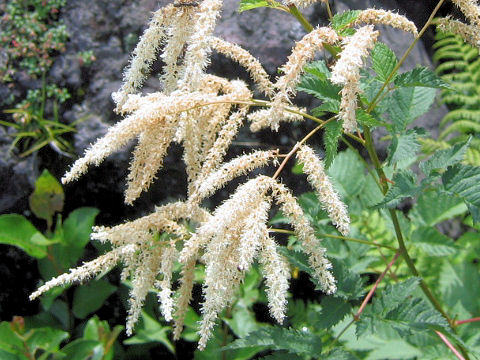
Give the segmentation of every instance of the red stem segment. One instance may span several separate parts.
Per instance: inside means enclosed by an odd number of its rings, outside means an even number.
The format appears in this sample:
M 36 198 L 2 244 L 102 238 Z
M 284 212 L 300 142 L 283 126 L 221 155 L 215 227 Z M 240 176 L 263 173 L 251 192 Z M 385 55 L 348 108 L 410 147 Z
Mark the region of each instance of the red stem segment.
M 465 360 L 465 359 L 460 353 L 440 331 L 435 330 L 435 332 L 440 338 L 454 354 L 459 360 Z

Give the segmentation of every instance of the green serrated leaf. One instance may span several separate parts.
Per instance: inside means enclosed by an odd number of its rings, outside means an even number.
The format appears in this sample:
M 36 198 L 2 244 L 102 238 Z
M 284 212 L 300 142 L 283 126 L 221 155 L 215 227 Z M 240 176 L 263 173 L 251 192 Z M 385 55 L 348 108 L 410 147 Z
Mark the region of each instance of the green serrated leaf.
M 319 99 L 327 102 L 331 101 L 340 102 L 340 97 L 339 93 L 341 89 L 339 86 L 333 84 L 327 80 L 321 80 L 320 78 L 311 76 L 303 76 L 300 82 L 297 87 L 297 90 L 302 91 L 314 96 Z
M 61 212 L 64 204 L 64 193 L 61 184 L 45 169 L 35 183 L 35 189 L 29 198 L 29 204 L 32 211 L 37 217 L 46 220 L 50 225 L 51 223 L 55 212 Z
M 319 317 L 319 321 L 316 322 L 315 326 L 320 329 L 328 329 L 335 325 L 344 319 L 346 315 L 351 312 L 351 305 L 343 299 L 338 298 L 331 296 L 327 296 L 322 299 L 321 303 L 322 307 L 321 313 Z
M 376 127 L 382 126 L 386 126 L 384 122 L 379 120 L 374 116 L 371 114 L 366 112 L 362 109 L 357 109 L 356 111 L 356 115 L 357 121 L 362 127 L 366 126 L 372 129 Z
M 320 80 L 325 81 L 330 78 L 331 74 L 331 73 L 325 61 L 323 60 L 318 60 L 306 64 L 303 69 L 306 74 L 308 74 L 312 75 Z
M 44 258 L 47 254 L 47 246 L 52 244 L 54 241 L 50 241 L 41 234 L 24 216 L 15 214 L 0 215 L 0 243 L 16 246 L 35 258 Z
M 417 140 L 418 136 L 415 131 L 410 130 L 403 134 L 399 135 L 394 135 L 391 143 L 388 150 L 389 154 L 388 159 L 388 164 L 391 166 L 399 162 L 404 161 L 411 161 L 416 158 L 418 150 L 420 149 L 420 145 Z
M 398 205 L 403 199 L 417 195 L 421 188 L 416 184 L 416 176 L 412 171 L 408 170 L 401 170 L 394 175 L 393 180 L 394 184 L 390 188 L 382 201 L 378 204 L 373 207 L 378 208 L 383 207 L 392 208 Z
M 445 169 L 449 166 L 453 165 L 463 160 L 468 147 L 470 143 L 470 139 L 463 143 L 457 144 L 450 148 L 436 151 L 432 157 L 426 161 L 420 164 L 421 169 L 427 177 L 434 175 L 434 172 Z
M 451 89 L 450 85 L 439 77 L 436 73 L 429 69 L 425 67 L 418 66 L 410 71 L 405 73 L 399 74 L 395 80 L 395 85 L 398 87 L 421 87 L 436 88 Z
M 328 170 L 328 174 L 334 183 L 335 187 L 340 193 L 343 199 L 347 201 L 347 198 L 353 198 L 361 192 L 365 181 L 365 168 L 362 162 L 358 160 L 357 156 L 352 150 L 348 149 L 337 154 Z
M 373 68 L 376 73 L 379 80 L 383 82 L 387 81 L 388 78 L 395 68 L 398 62 L 395 54 L 385 43 L 377 42 L 371 54 L 372 58 Z M 395 79 L 395 74 L 392 79 Z
M 404 300 L 409 296 L 418 288 L 419 280 L 418 278 L 412 277 L 405 281 L 391 285 L 387 285 L 382 292 L 380 297 L 376 298 L 373 304 L 373 312 L 377 314 L 385 314 L 399 307 Z
M 412 232 L 411 239 L 412 243 L 426 253 L 427 255 L 437 257 L 446 256 L 454 254 L 458 252 L 458 248 L 453 240 L 445 235 L 441 233 L 433 227 L 421 227 Z
M 334 114 L 338 114 L 340 107 L 340 101 L 336 100 L 328 100 L 319 106 L 312 109 L 312 113 L 314 116 L 321 117 L 323 116 L 325 112 L 334 113 Z
M 361 297 L 364 293 L 364 282 L 358 273 L 354 272 L 342 261 L 337 261 L 336 259 L 332 259 L 332 272 L 334 276 L 337 281 L 337 290 L 332 296 L 337 297 L 347 300 L 355 300 Z
M 393 127 L 396 132 L 401 132 L 405 130 L 407 126 L 420 116 L 427 112 L 434 100 L 436 92 L 436 90 L 432 88 L 422 87 L 402 87 L 395 90 L 392 95 L 384 99 L 382 106 L 385 106 L 386 110 L 390 117 Z
M 311 333 L 290 329 L 275 327 L 277 328 L 264 328 L 250 333 L 244 338 L 235 340 L 230 344 L 223 348 L 224 350 L 254 347 L 264 347 L 265 349 L 282 350 L 287 350 L 290 352 L 301 355 L 304 354 L 308 355 L 321 353 L 322 344 L 319 336 Z
M 325 130 L 323 135 L 323 139 L 325 148 L 326 155 L 324 160 L 326 168 L 330 167 L 334 159 L 337 154 L 338 142 L 342 134 L 342 126 L 341 122 L 334 121 L 328 123 L 324 128 Z
M 333 18 L 331 24 L 332 28 L 338 31 L 343 29 L 351 24 L 357 19 L 361 12 L 360 10 L 349 10 L 351 11 L 346 11 L 342 13 L 337 13 Z
M 458 196 L 463 199 L 469 210 L 473 218 L 474 224 L 480 222 L 480 167 L 475 167 L 459 164 L 449 167 L 442 177 L 442 182 L 445 190 L 453 195 Z
M 471 317 L 476 315 L 480 310 L 480 304 L 477 302 L 480 297 L 480 278 L 477 267 L 470 263 L 452 264 L 448 261 L 444 261 L 442 265 L 442 269 L 439 275 L 439 285 L 438 289 L 442 296 L 442 300 L 451 308 L 456 308 L 460 303 L 461 307 L 468 312 L 460 315 L 462 317 Z
M 415 216 L 411 217 L 420 224 L 428 226 L 433 226 L 443 221 L 465 213 L 468 210 L 461 198 L 451 196 L 441 191 L 436 190 L 422 193 L 419 197 L 413 209 Z

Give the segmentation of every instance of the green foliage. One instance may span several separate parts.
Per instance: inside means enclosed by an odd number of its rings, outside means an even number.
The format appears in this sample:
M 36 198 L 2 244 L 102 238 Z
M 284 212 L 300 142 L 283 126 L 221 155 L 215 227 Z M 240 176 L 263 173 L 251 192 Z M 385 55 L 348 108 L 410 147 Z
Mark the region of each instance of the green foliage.
M 237 340 L 228 345 L 225 349 L 234 349 L 254 347 L 260 347 L 265 349 L 282 350 L 287 350 L 292 353 L 300 354 L 317 354 L 321 352 L 322 346 L 321 338 L 313 334 L 296 330 L 276 327 L 277 328 L 265 328 L 249 333 L 245 338 Z
M 438 147 L 444 148 L 452 146 L 459 142 L 464 141 L 465 136 L 474 136 L 463 162 L 471 165 L 480 166 L 480 140 L 479 136 L 480 130 L 480 59 L 478 55 L 478 50 L 467 44 L 458 36 L 437 31 L 436 37 L 434 59 L 437 63 L 436 72 L 444 81 L 450 84 L 450 88 L 442 90 L 441 99 L 450 110 L 441 121 L 442 132 L 437 140 L 422 140 L 423 151 L 429 155 Z
M 395 79 L 396 73 L 391 75 L 398 63 L 395 53 L 386 45 L 384 43 L 378 42 L 372 51 L 372 57 L 373 69 L 376 73 L 379 80 L 382 81 L 386 81 L 390 76 Z
M 67 139 L 64 138 L 64 134 L 72 133 L 76 131 L 75 126 L 79 120 L 68 125 L 61 123 L 58 107 L 58 104 L 66 101 L 70 96 L 66 89 L 60 89 L 54 85 L 48 85 L 43 77 L 41 90 L 28 90 L 27 99 L 18 104 L 16 108 L 4 110 L 4 113 L 12 114 L 13 121 L 0 120 L 0 124 L 12 128 L 13 130 L 10 135 L 13 138 L 11 150 L 17 146 L 20 152 L 19 157 L 26 157 L 48 145 L 57 153 L 64 156 L 71 157 L 73 152 L 73 148 Z M 53 110 L 52 119 L 48 119 L 45 113 L 45 109 L 47 102 L 51 102 Z
M 12 77 L 17 69 L 26 70 L 28 74 L 34 77 L 40 76 L 48 70 L 53 63 L 54 54 L 64 51 L 68 36 L 65 25 L 58 18 L 60 9 L 66 4 L 66 0 L 51 0 L 47 1 L 37 0 L 22 1 L 18 0 L 12 0 L 3 5 L 2 28 L 0 32 L 0 47 L 6 50 L 7 59 L 0 69 L 0 79 L 4 82 L 12 81 Z
M 352 10 L 350 11 L 346 11 L 342 13 L 335 14 L 331 22 L 331 26 L 341 35 L 351 34 L 353 30 L 348 27 L 358 18 L 361 10 Z

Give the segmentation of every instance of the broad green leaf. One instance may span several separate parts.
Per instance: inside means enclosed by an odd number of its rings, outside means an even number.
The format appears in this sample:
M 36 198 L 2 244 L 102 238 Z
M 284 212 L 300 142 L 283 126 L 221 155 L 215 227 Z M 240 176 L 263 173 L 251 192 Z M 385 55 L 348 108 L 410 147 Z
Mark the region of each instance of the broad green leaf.
M 402 87 L 394 91 L 393 94 L 384 100 L 386 110 L 389 115 L 395 131 L 400 132 L 406 129 L 407 126 L 420 116 L 427 112 L 434 100 L 436 92 L 435 89 L 424 87 Z
M 474 223 L 480 222 L 480 167 L 475 167 L 458 164 L 448 168 L 442 177 L 442 182 L 446 191 L 463 199 L 469 210 L 472 216 Z
M 100 342 L 95 340 L 82 339 L 78 339 L 64 346 L 61 351 L 65 354 L 65 358 L 69 360 L 86 360 L 84 359 L 92 360 L 96 359 L 101 360 L 104 354 L 103 346 Z
M 342 13 L 338 13 L 333 17 L 332 22 L 332 28 L 336 30 L 341 30 L 346 27 L 353 23 L 358 17 L 361 12 L 360 10 L 352 10 L 350 11 L 346 11 Z
M 68 333 L 64 331 L 52 328 L 39 328 L 35 329 L 31 329 L 31 334 L 26 342 L 26 345 L 30 350 L 33 353 L 38 349 L 45 351 L 50 353 L 58 351 L 61 342 L 69 337 Z
M 443 80 L 436 74 L 431 70 L 425 67 L 419 66 L 408 72 L 400 74 L 396 77 L 395 82 L 396 87 L 418 87 L 439 88 L 450 89 L 451 87 L 448 83 Z
M 468 147 L 470 143 L 470 139 L 466 142 L 457 144 L 450 148 L 436 151 L 432 157 L 419 165 L 426 176 L 429 177 L 439 170 L 442 170 L 463 160 Z
M 458 247 L 457 247 L 452 239 L 444 235 L 437 230 L 433 227 L 420 227 L 413 232 L 411 236 L 411 240 L 413 244 L 423 250 L 428 255 L 437 257 L 446 256 L 454 254 L 458 251 Z
M 371 57 L 372 55 L 373 68 L 377 75 L 380 81 L 385 82 L 388 78 L 395 68 L 397 64 L 397 59 L 395 54 L 385 43 L 377 42 L 372 52 Z M 394 79 L 395 75 L 391 78 Z
M 99 280 L 95 281 L 91 281 L 87 284 L 77 287 L 74 294 L 72 311 L 75 316 L 80 319 L 83 319 L 90 314 L 98 310 L 103 305 L 105 301 L 117 288 L 117 287 L 104 280 Z
M 93 227 L 95 218 L 98 214 L 99 210 L 95 208 L 86 207 L 82 207 L 71 212 L 63 224 L 64 236 L 65 243 L 74 247 L 84 248 L 90 239 L 90 235 Z
M 325 127 L 323 138 L 326 153 L 324 161 L 327 169 L 332 163 L 337 153 L 338 142 L 342 134 L 342 126 L 341 122 L 334 121 L 328 123 Z
M 32 211 L 37 217 L 46 220 L 50 225 L 51 223 L 55 212 L 60 212 L 63 210 L 64 198 L 64 193 L 61 184 L 45 169 L 35 183 L 35 191 L 30 195 L 29 200 L 30 207 Z
M 281 4 L 275 1 L 270 1 L 270 2 L 263 0 L 241 0 L 239 6 L 238 10 L 241 14 L 241 12 L 257 8 L 264 7 L 269 7 L 274 8 L 281 5 Z
M 69 214 L 63 225 L 63 244 L 67 250 L 65 254 L 69 258 L 69 263 L 75 264 L 82 255 L 85 247 L 89 241 L 95 219 L 98 213 L 98 209 L 87 207 L 76 209 Z
M 405 133 L 400 135 L 393 135 L 392 141 L 389 147 L 389 152 L 388 161 L 390 166 L 399 163 L 397 162 L 410 161 L 416 158 L 418 150 L 420 149 L 420 145 L 417 140 L 418 135 L 415 131 L 410 130 Z
M 322 346 L 320 337 L 314 334 L 308 332 L 304 332 L 292 329 L 280 328 L 276 327 L 274 328 L 264 328 L 250 333 L 244 338 L 235 340 L 230 344 L 223 348 L 226 349 L 236 349 L 254 347 L 264 347 L 265 349 L 282 350 L 287 350 L 290 352 L 301 355 L 304 354 L 309 355 L 316 354 L 320 354 Z
M 165 326 L 160 323 L 144 311 L 142 311 L 142 326 L 137 326 L 136 335 L 127 339 L 123 343 L 127 345 L 142 344 L 153 342 L 159 342 L 163 344 L 171 353 L 175 354 L 175 349 L 173 345 L 169 339 L 168 334 L 171 329 L 169 326 Z
M 398 205 L 403 199 L 417 195 L 421 188 L 416 184 L 416 179 L 415 175 L 412 171 L 408 170 L 401 170 L 394 175 L 393 180 L 393 185 L 389 189 L 383 200 L 379 204 L 375 205 L 375 208 L 383 207 L 392 208 Z
M 43 236 L 24 216 L 16 214 L 8 214 L 4 215 L 0 215 L 0 243 L 16 246 L 26 252 L 27 254 L 36 258 L 44 258 L 47 254 L 47 246 L 54 243 Z
M 15 333 L 12 328 L 11 323 L 5 321 L 0 323 L 0 349 L 10 353 L 14 354 L 18 352 L 23 349 L 23 343 L 19 337 Z
M 5 360 L 28 360 L 28 358 L 24 355 L 18 354 L 14 354 L 6 351 L 0 348 L 0 359 Z
M 343 199 L 352 198 L 359 194 L 362 190 L 365 179 L 365 168 L 363 164 L 352 150 L 348 149 L 348 150 L 341 152 L 337 155 L 328 169 L 328 173 L 334 183 L 336 190 L 339 191 Z
M 435 190 L 433 191 L 423 192 L 419 197 L 413 208 L 415 215 L 413 218 L 420 223 L 427 226 L 433 226 L 443 221 L 462 214 L 466 212 L 467 208 L 461 198 L 451 196 L 443 192 Z

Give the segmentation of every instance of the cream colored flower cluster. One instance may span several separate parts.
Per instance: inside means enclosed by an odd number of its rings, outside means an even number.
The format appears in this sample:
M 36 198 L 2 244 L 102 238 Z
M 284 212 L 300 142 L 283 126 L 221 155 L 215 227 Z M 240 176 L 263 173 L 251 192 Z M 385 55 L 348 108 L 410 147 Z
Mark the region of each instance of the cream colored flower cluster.
M 342 96 L 339 115 L 343 121 L 343 128 L 345 132 L 353 133 L 357 128 L 355 111 L 357 107 L 357 96 L 360 91 L 359 85 L 360 79 L 360 69 L 363 65 L 363 59 L 368 55 L 368 51 L 372 49 L 379 34 L 378 31 L 374 31 L 373 25 L 368 25 L 358 29 L 355 34 L 344 39 L 344 47 L 339 59 L 334 66 L 332 70 L 331 81 L 335 84 L 343 85 L 341 93 Z
M 416 25 L 411 21 L 406 18 L 406 17 L 393 12 L 380 9 L 366 9 L 368 10 L 361 11 L 354 24 L 357 25 L 361 24 L 388 25 L 392 27 L 400 29 L 404 31 L 409 32 L 416 36 L 418 35 L 418 31 Z
M 441 31 L 448 32 L 461 36 L 465 42 L 466 42 L 480 50 L 480 7 L 475 0 L 451 0 L 461 11 L 470 24 L 466 24 L 461 21 L 452 19 L 451 17 L 441 18 L 435 20 L 438 27 Z
M 354 116 L 358 91 L 359 71 L 378 34 L 371 25 L 359 28 L 353 36 L 342 38 L 331 27 L 316 28 L 296 43 L 287 61 L 281 68 L 282 75 L 273 83 L 258 60 L 242 48 L 212 35 L 222 4 L 222 0 L 205 0 L 195 3 L 184 0 L 178 1 L 155 12 L 148 28 L 142 36 L 124 76 L 124 85 L 113 95 L 118 111 L 125 118 L 113 126 L 76 161 L 61 181 L 67 183 L 84 174 L 90 165 L 99 165 L 106 157 L 119 150 L 132 140 L 137 140 L 127 178 L 125 201 L 130 205 L 152 184 L 173 141 L 183 146 L 183 159 L 189 180 L 186 200 L 158 207 L 152 214 L 112 227 L 95 227 L 92 239 L 110 243 L 113 248 L 110 252 L 46 283 L 30 296 L 34 299 L 55 286 L 85 280 L 110 269 L 120 262 L 124 265 L 122 279 L 131 279 L 127 333 L 132 334 L 147 294 L 153 290 L 157 292 L 161 311 L 166 320 L 174 322 L 174 338 L 179 339 L 192 293 L 197 262 L 205 264 L 199 348 L 205 347 L 220 312 L 233 301 L 236 290 L 255 261 L 262 265 L 271 316 L 281 323 L 285 316 L 290 271 L 288 261 L 282 256 L 267 224 L 271 207 L 276 205 L 288 219 L 308 259 L 315 278 L 328 295 L 336 291 L 336 285 L 325 251 L 295 197 L 277 178 L 259 175 L 246 181 L 222 204 L 212 211 L 202 207 L 202 202 L 230 181 L 265 166 L 277 165 L 281 154 L 276 150 L 254 151 L 225 162 L 226 154 L 240 128 L 249 119 L 253 130 L 269 127 L 277 129 L 281 121 L 303 120 L 302 110 L 290 104 L 304 67 L 326 44 L 337 45 L 343 40 L 343 51 L 333 68 L 332 81 L 343 86 L 341 116 L 344 120 L 345 131 L 355 131 Z M 309 147 L 301 146 L 297 158 L 303 163 L 308 179 L 337 229 L 345 236 L 350 231 L 347 209 L 325 173 L 322 162 Z M 222 78 L 205 72 L 212 50 L 234 59 L 249 72 L 254 82 L 271 101 L 253 101 L 251 92 L 243 81 Z M 157 55 L 166 63 L 161 75 L 162 91 L 143 95 L 137 93 Z M 176 290 L 172 283 L 174 264 L 181 264 L 179 286 Z M 251 106 L 265 105 L 266 109 L 251 112 Z M 312 2 L 305 1 L 295 5 L 305 6 Z

